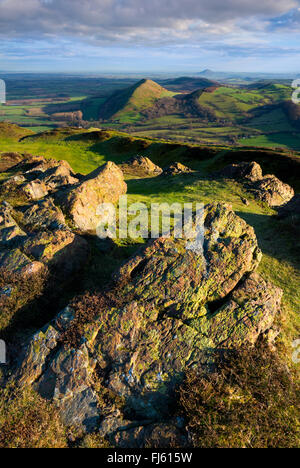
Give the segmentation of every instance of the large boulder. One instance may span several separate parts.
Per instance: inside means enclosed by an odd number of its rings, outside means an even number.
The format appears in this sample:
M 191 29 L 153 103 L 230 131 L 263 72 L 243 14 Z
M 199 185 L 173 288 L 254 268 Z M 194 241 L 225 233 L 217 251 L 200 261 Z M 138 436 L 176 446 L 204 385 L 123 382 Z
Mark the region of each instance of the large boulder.
M 155 421 L 164 421 L 169 417 L 176 387 L 182 380 L 187 369 L 210 372 L 214 363 L 214 352 L 237 347 L 245 343 L 252 345 L 259 336 L 270 329 L 280 308 L 282 292 L 255 273 L 261 257 L 254 231 L 226 205 L 216 203 L 205 207 L 203 242 L 194 244 L 185 239 L 163 238 L 152 241 L 123 265 L 114 276 L 115 285 L 102 296 L 91 298 L 93 307 L 86 306 L 85 301 L 75 304 L 33 337 L 25 347 L 18 377 L 21 385 L 34 385 L 40 394 L 56 403 L 66 424 L 74 425 L 86 431 L 99 427 L 102 435 L 116 434 L 115 441 L 122 446 L 130 446 L 134 437 L 141 433 L 150 435 L 155 428 L 147 430 L 140 427 Z M 164 431 L 166 439 L 180 437 L 176 429 L 161 425 L 157 431 Z M 114 396 L 114 401 L 122 401 L 118 409 L 103 397 L 103 391 Z M 79 317 L 87 317 L 96 306 L 96 314 L 80 323 Z M 139 441 L 139 446 L 145 445 L 145 441 Z M 101 428 L 98 422 L 102 416 Z
M 228 166 L 221 170 L 218 174 L 229 179 L 246 180 L 254 182 L 263 178 L 262 168 L 258 163 L 251 161 L 253 162 L 242 162 L 238 164 L 232 164 Z
M 168 167 L 164 168 L 163 173 L 164 176 L 171 176 L 189 173 L 193 172 L 190 168 L 178 162 L 177 162 L 170 164 Z
M 144 156 L 137 155 L 124 163 L 120 166 L 124 174 L 137 176 L 138 177 L 143 177 L 156 176 L 161 175 L 163 171 L 160 167 L 156 165 L 148 158 Z
M 101 220 L 101 216 L 97 214 L 97 210 L 100 204 L 105 203 L 114 203 L 118 201 L 120 196 L 127 192 L 127 186 L 122 172 L 118 166 L 112 162 L 108 162 L 85 177 L 81 183 L 64 193 L 58 198 L 64 211 L 71 219 L 75 225 L 84 232 L 95 232 L 98 225 Z
M 245 188 L 254 195 L 254 197 L 266 203 L 271 207 L 277 207 L 285 204 L 293 198 L 294 194 L 293 188 L 279 180 L 278 178 L 273 175 L 263 175 L 260 165 L 255 162 L 240 162 L 242 163 L 229 165 L 216 174 L 218 176 L 237 180 L 244 184 Z
M 291 200 L 294 196 L 294 192 L 293 188 L 286 184 L 282 182 L 276 177 L 273 175 L 266 175 L 260 180 L 256 181 L 250 189 L 250 190 L 254 195 L 257 198 L 266 203 L 271 207 L 277 207 L 285 204 Z

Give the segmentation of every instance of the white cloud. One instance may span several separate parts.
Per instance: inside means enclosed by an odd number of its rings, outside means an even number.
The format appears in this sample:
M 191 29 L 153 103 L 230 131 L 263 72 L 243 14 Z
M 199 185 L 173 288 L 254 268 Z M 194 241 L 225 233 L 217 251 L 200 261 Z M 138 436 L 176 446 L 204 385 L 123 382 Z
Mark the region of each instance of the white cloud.
M 214 34 L 229 34 L 242 28 L 249 28 L 249 23 L 254 18 L 251 25 L 265 25 L 264 21 L 283 15 L 300 4 L 298 0 L 286 0 L 282 2 L 275 0 L 148 0 L 28 0 L 21 2 L 17 0 L 0 0 L 0 35 L 7 38 L 18 37 L 36 37 L 53 36 L 78 37 L 85 40 L 110 41 L 138 41 L 151 43 L 166 39 L 167 34 L 170 41 L 181 38 L 188 39 L 198 38 L 199 33 Z

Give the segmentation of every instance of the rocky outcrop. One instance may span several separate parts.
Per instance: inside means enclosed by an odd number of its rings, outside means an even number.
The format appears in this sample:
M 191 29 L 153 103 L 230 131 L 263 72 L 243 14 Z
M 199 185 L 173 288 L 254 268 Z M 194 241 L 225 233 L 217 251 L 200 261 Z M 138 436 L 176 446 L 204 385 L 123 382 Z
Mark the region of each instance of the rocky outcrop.
M 163 170 L 159 166 L 155 165 L 148 157 L 138 155 L 132 158 L 124 163 L 120 166 L 125 175 L 131 175 L 141 177 L 157 176 L 162 174 Z
M 289 185 L 282 182 L 276 177 L 273 175 L 263 175 L 261 167 L 255 162 L 244 162 L 237 164 L 233 164 L 225 168 L 217 174 L 219 176 L 237 180 L 243 183 L 247 190 L 254 195 L 254 197 L 266 203 L 271 207 L 277 207 L 285 204 L 293 198 L 294 194 L 294 190 Z
M 247 180 L 251 182 L 255 182 L 263 178 L 263 174 L 260 165 L 255 162 L 242 162 L 238 164 L 232 164 L 228 166 L 221 170 L 218 174 L 226 178 L 232 179 L 243 180 Z
M 4 161 L 7 166 L 11 163 L 7 178 L 2 182 L 1 191 L 3 196 L 13 194 L 26 202 L 40 202 L 30 206 L 24 216 L 28 226 L 35 217 L 45 218 L 46 212 L 51 215 L 48 221 L 44 222 L 44 226 L 48 227 L 54 224 L 58 227 L 66 222 L 62 212 L 55 207 L 49 197 L 55 198 L 56 204 L 60 205 L 70 221 L 73 223 L 73 227 L 79 228 L 83 232 L 95 232 L 98 225 L 101 220 L 101 215 L 96 214 L 100 204 L 108 202 L 114 203 L 118 201 L 119 197 L 127 192 L 127 187 L 121 169 L 113 163 L 109 162 L 86 176 L 75 175 L 67 161 L 59 161 L 52 159 L 46 159 L 42 156 L 18 155 L 18 158 L 7 159 Z M 11 176 L 8 175 L 11 170 Z
M 0 268 L 11 273 L 12 274 L 17 275 L 23 278 L 39 273 L 45 268 L 42 262 L 33 261 L 24 254 L 18 249 L 11 249 L 9 250 L 0 251 Z
M 65 311 L 42 330 L 36 333 L 25 347 L 18 373 L 19 382 L 23 385 L 34 385 L 41 395 L 56 403 L 66 424 L 73 425 L 85 431 L 97 430 L 120 446 L 145 446 L 147 439 L 154 440 L 158 433 L 167 441 L 181 439 L 182 433 L 174 423 L 165 423 L 169 418 L 175 390 L 187 370 L 210 371 L 213 367 L 214 352 L 237 347 L 245 343 L 252 345 L 260 335 L 269 330 L 280 308 L 282 292 L 255 273 L 261 257 L 254 231 L 226 205 L 217 203 L 205 206 L 201 242 L 195 242 L 184 239 L 162 238 L 152 241 L 123 265 L 114 276 L 114 285 L 109 293 L 110 303 L 100 296 L 96 316 L 81 324 L 78 345 L 68 339 L 68 331 L 73 336 L 78 326 L 76 304 Z M 114 404 L 102 397 L 104 391 L 114 396 Z M 118 408 L 117 400 L 122 402 Z M 82 313 L 83 303 L 79 307 Z
M 61 210 L 57 207 L 56 207 L 51 198 L 46 199 L 48 200 L 43 200 L 38 203 L 30 205 L 24 209 L 22 213 L 22 217 L 23 223 L 26 228 L 31 231 L 38 231 L 42 230 L 47 229 L 53 230 L 65 226 L 65 219 L 63 214 Z
M 85 232 L 95 232 L 101 218 L 97 213 L 99 205 L 103 203 L 114 203 L 118 201 L 120 196 L 127 192 L 127 186 L 124 180 L 123 174 L 116 164 L 109 162 L 84 178 L 81 183 L 64 193 L 58 199 L 64 211 L 78 228 Z
M 54 268 L 60 275 L 64 275 L 77 272 L 85 262 L 88 256 L 89 251 L 88 242 L 81 237 L 73 233 L 68 229 L 58 229 L 51 231 L 42 231 L 26 239 L 23 244 L 23 250 L 25 254 L 49 266 Z
M 0 267 L 12 273 L 29 271 L 36 272 L 42 265 L 52 268 L 60 277 L 76 273 L 88 259 L 89 247 L 87 241 L 74 233 L 66 226 L 63 214 L 54 204 L 53 200 L 49 199 L 17 210 L 4 201 L 0 206 Z
M 13 209 L 8 203 L 4 202 L 0 204 L 0 247 L 7 247 L 5 248 L 11 247 L 15 244 L 18 245 L 26 236 L 25 232 L 21 229 L 15 220 L 12 215 Z
M 294 190 L 287 184 L 285 184 L 273 175 L 265 175 L 262 179 L 255 182 L 253 186 L 250 190 L 254 195 L 257 198 L 266 203 L 271 207 L 277 207 L 285 204 L 289 201 L 294 197 Z
M 178 162 L 175 162 L 168 166 L 169 167 L 164 168 L 163 173 L 164 176 L 170 176 L 177 175 L 194 172 L 191 169 Z
M 79 182 L 72 170 L 69 164 L 65 161 L 59 161 L 52 159 L 47 159 L 42 156 L 26 155 L 17 154 L 13 156 L 9 152 L 9 156 L 5 156 L 2 161 L 2 165 L 8 172 L 12 171 L 12 176 L 7 179 L 2 186 L 8 191 L 12 190 L 17 191 L 30 200 L 39 200 L 45 198 L 48 194 L 52 194 L 65 187 Z
M 79 182 L 72 170 L 69 164 L 65 161 L 59 161 L 51 159 L 43 161 L 32 169 L 27 171 L 26 174 L 37 177 L 40 181 L 46 185 L 48 191 L 52 193 L 58 190 L 59 188 L 73 185 Z

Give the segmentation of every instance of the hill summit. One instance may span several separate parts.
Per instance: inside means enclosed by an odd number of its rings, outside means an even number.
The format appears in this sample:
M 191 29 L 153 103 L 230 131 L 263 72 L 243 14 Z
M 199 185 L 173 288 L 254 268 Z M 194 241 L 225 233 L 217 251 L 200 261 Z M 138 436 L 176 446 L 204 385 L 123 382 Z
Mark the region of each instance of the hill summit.
M 163 97 L 172 96 L 173 94 L 152 80 L 144 79 L 130 87 L 116 92 L 106 100 L 99 110 L 99 117 L 106 120 L 113 120 L 132 119 L 136 120 L 139 116 L 139 112 L 152 106 L 155 102 Z

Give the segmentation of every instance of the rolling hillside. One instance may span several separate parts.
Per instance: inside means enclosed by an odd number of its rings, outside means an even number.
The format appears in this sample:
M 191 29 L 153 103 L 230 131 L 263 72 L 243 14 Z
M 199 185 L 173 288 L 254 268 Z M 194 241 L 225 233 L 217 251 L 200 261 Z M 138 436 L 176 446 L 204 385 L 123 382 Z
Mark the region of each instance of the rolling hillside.
M 219 86 L 221 85 L 218 82 L 204 78 L 182 77 L 178 78 L 165 80 L 160 82 L 160 84 L 169 90 L 176 92 L 180 92 L 184 93 L 188 92 L 192 92 L 196 90 L 212 87 Z
M 284 84 L 264 81 L 245 86 L 226 86 L 203 78 L 197 79 L 183 77 L 173 80 L 165 81 L 165 86 L 169 89 L 178 90 L 177 94 L 170 92 L 151 81 L 142 81 L 131 87 L 113 94 L 106 102 L 99 106 L 99 117 L 102 126 L 128 132 L 140 137 L 144 136 L 171 140 L 202 144 L 230 144 L 260 147 L 300 149 L 299 122 L 299 106 L 291 102 L 292 87 Z M 189 92 L 187 87 L 192 86 L 196 83 L 208 86 Z M 179 92 L 181 87 L 187 91 Z
M 155 102 L 164 97 L 173 95 L 173 93 L 165 89 L 153 81 L 149 80 L 142 80 L 135 85 L 115 93 L 100 106 L 99 113 L 99 117 L 106 120 L 117 120 L 121 122 L 129 122 L 139 120 L 141 111 L 142 111 L 152 106 Z
M 116 92 L 99 107 L 99 117 L 104 120 L 122 123 L 128 123 L 154 119 L 168 115 L 180 115 L 184 118 L 194 117 L 203 121 L 207 119 L 211 121 L 225 121 L 233 123 L 239 123 L 256 116 L 259 110 L 268 111 L 268 106 L 278 105 L 289 100 L 291 93 L 291 87 L 279 84 L 259 84 L 241 88 L 223 86 L 208 80 L 199 80 L 194 81 L 205 86 L 191 93 L 176 94 L 171 92 L 151 80 L 144 80 L 129 88 Z M 171 86 L 191 86 L 191 79 L 183 77 L 169 82 Z

